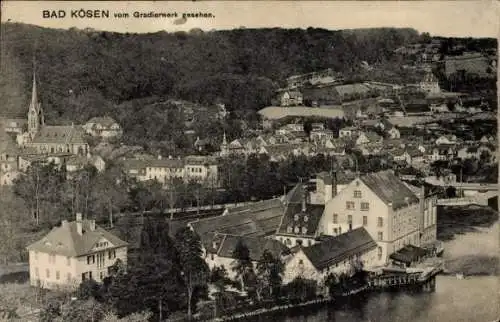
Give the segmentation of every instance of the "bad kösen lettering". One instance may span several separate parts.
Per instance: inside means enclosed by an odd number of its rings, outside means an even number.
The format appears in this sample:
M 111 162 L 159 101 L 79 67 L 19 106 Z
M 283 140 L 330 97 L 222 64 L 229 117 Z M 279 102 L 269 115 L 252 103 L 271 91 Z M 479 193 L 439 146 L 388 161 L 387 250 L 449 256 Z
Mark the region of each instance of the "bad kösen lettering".
M 75 10 L 70 10 L 69 13 L 64 10 L 42 10 L 42 18 L 55 19 L 59 19 L 68 17 L 73 18 L 109 18 L 110 16 L 109 10 L 92 10 L 79 9 Z

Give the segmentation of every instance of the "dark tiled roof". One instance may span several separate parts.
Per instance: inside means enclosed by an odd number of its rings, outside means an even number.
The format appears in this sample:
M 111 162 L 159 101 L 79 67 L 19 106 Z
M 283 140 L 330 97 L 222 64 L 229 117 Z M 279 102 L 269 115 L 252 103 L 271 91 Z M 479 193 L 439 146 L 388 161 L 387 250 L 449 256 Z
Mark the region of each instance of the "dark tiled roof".
M 196 233 L 202 238 L 204 234 L 216 232 L 223 234 L 228 233 L 235 235 L 244 235 L 261 236 L 274 234 L 279 226 L 284 209 L 283 205 L 279 199 L 272 199 L 263 202 L 248 206 L 228 209 L 228 214 L 221 216 L 198 220 L 190 223 Z
M 286 212 L 284 216 L 278 232 L 283 235 L 306 236 L 313 236 L 315 235 L 321 218 L 324 210 L 324 205 L 307 205 L 305 213 L 300 210 L 301 206 L 295 206 Z M 298 207 L 298 212 L 293 210 L 297 210 Z
M 67 126 L 63 125 L 61 126 L 43 126 L 34 138 L 33 143 L 44 143 L 67 144 L 85 144 L 86 142 L 84 139 L 84 132 L 81 126 L 71 125 Z
M 229 258 L 233 258 L 233 252 L 240 241 L 248 248 L 251 261 L 258 261 L 261 257 L 265 250 L 267 250 L 276 258 L 280 258 L 280 256 L 289 252 L 288 248 L 280 242 L 271 238 L 257 237 L 256 238 L 230 235 L 223 235 L 223 238 L 217 237 L 221 240 L 220 245 L 217 250 L 217 255 L 221 257 Z
M 378 246 L 363 226 L 354 230 L 348 232 L 325 240 L 312 246 L 301 248 L 316 269 L 321 270 L 346 259 L 354 255 L 376 248 Z
M 425 249 L 412 245 L 407 245 L 398 251 L 390 255 L 390 259 L 391 259 L 402 262 L 409 263 L 414 262 L 418 260 L 427 254 L 427 252 Z
M 401 180 L 390 171 L 382 171 L 380 172 L 367 174 L 361 177 L 361 179 L 365 185 L 387 204 L 392 204 L 392 208 L 395 210 L 405 207 L 409 204 L 415 203 L 419 201 L 417 197 Z
M 129 245 L 126 242 L 98 226 L 95 227 L 95 231 L 90 229 L 90 221 L 82 220 L 83 234 L 79 235 L 77 231 L 77 223 L 74 221 L 54 228 L 42 239 L 28 246 L 28 250 L 33 250 L 46 253 L 54 253 L 60 255 L 74 257 L 82 256 L 92 252 L 92 249 L 99 240 L 106 239 L 115 247 L 121 247 Z

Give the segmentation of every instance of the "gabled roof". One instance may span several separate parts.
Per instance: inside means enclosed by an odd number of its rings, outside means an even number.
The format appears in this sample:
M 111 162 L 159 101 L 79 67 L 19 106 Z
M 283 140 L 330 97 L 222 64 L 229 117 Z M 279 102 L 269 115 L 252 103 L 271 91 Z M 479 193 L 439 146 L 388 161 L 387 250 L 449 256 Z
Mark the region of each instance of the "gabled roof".
M 86 141 L 84 139 L 84 132 L 82 126 L 72 125 L 67 126 L 63 125 L 61 126 L 43 126 L 33 139 L 33 143 L 44 143 L 67 144 L 86 144 Z
M 105 117 L 94 117 L 89 120 L 86 124 L 98 124 L 106 128 L 108 128 L 115 124 L 118 124 L 114 119 L 108 116 L 103 116 Z
M 262 236 L 274 234 L 279 226 L 284 209 L 284 207 L 280 199 L 271 199 L 250 205 L 234 208 L 227 208 L 228 212 L 226 215 L 203 219 L 195 221 L 189 223 L 195 232 L 203 239 L 203 235 L 216 232 L 223 234 L 228 234 L 246 236 Z
M 409 204 L 415 203 L 419 201 L 418 197 L 396 176 L 389 170 L 364 175 L 360 178 L 362 182 L 384 202 L 388 205 L 392 204 L 392 208 L 395 210 L 405 207 Z
M 320 220 L 322 216 L 324 209 L 324 205 L 307 205 L 306 209 L 304 212 L 299 208 L 302 206 L 294 206 L 290 205 L 289 207 L 290 209 L 285 212 L 282 222 L 278 231 L 279 235 L 285 235 L 306 237 L 307 236 L 312 237 L 316 234 Z M 297 207 L 299 211 L 297 213 Z
M 322 270 L 344 260 L 345 260 L 354 255 L 371 250 L 377 247 L 377 244 L 371 237 L 364 227 L 361 227 L 335 237 L 327 238 L 321 242 L 301 249 L 317 270 Z
M 217 245 L 216 254 L 221 257 L 228 258 L 233 258 L 233 253 L 238 243 L 241 242 L 248 248 L 251 261 L 258 261 L 261 257 L 265 250 L 269 251 L 275 258 L 279 258 L 284 254 L 289 253 L 289 249 L 285 245 L 278 241 L 270 238 L 258 237 L 237 236 L 224 234 L 225 235 L 214 235 L 217 239 L 216 244 Z M 213 252 L 213 247 L 210 247 Z
M 77 230 L 77 224 L 75 221 L 71 222 L 64 222 L 61 226 L 53 228 L 44 238 L 28 246 L 27 249 L 45 253 L 51 253 L 64 256 L 75 257 L 81 256 L 92 253 L 92 249 L 99 240 L 104 239 L 111 243 L 113 248 L 128 246 L 127 242 L 122 240 L 97 225 L 94 230 L 91 230 L 91 225 L 89 220 L 82 220 L 83 233 L 81 236 Z

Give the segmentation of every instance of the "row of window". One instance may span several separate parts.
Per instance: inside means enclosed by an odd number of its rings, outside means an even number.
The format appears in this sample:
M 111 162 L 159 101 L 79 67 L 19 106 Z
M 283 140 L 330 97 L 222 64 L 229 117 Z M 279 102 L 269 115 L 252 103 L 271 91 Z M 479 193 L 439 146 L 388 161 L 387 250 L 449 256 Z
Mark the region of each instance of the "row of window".
M 152 172 L 180 172 L 184 169 L 182 168 L 166 168 L 162 167 L 158 168 L 154 167 L 147 167 L 147 171 Z
M 356 209 L 355 204 L 355 202 L 351 201 L 346 201 L 346 209 L 349 210 L 354 210 Z M 361 202 L 360 205 L 360 209 L 363 211 L 369 211 L 369 203 L 367 202 Z
M 51 264 L 56 264 L 56 262 L 57 256 L 54 254 L 47 254 L 48 258 L 48 262 Z M 71 257 L 66 256 L 66 265 L 69 266 L 71 265 Z M 34 254 L 34 258 L 36 262 L 38 259 L 38 252 L 35 251 Z
M 51 273 L 50 269 L 47 268 L 45 271 L 46 278 L 49 279 L 51 278 Z M 39 279 L 40 277 L 39 272 L 39 268 L 37 267 L 35 267 L 35 275 L 36 279 Z M 61 276 L 60 275 L 60 271 L 55 271 L 55 278 L 56 280 L 60 280 Z M 67 273 L 66 276 L 66 278 L 68 282 L 71 281 L 72 277 L 71 273 Z
M 290 247 L 292 246 L 292 242 L 290 238 L 285 238 L 287 239 L 281 238 L 279 240 L 286 245 Z M 298 246 L 303 245 L 304 243 L 302 239 L 296 239 L 295 244 Z M 310 239 L 307 239 L 307 244 L 308 246 L 312 246 L 313 243 L 312 242 Z
M 97 254 L 98 264 L 98 266 L 102 265 L 103 266 L 104 264 L 105 252 L 102 252 Z M 87 257 L 87 263 L 88 265 L 93 264 L 96 262 L 96 255 L 90 255 L 88 256 Z M 108 252 L 108 259 L 110 259 L 111 260 L 116 258 L 116 250 L 111 250 L 109 251 Z
M 383 227 L 384 224 L 383 217 L 377 217 L 377 227 Z M 333 224 L 338 224 L 338 214 L 333 214 L 333 219 L 332 217 Z M 368 224 L 368 216 L 363 216 L 363 226 L 367 226 Z M 348 215 L 347 218 L 347 220 L 348 224 L 352 224 L 353 220 L 353 219 L 352 215 Z
M 287 233 L 293 233 L 297 234 L 302 233 L 303 235 L 307 234 L 307 227 L 303 227 L 301 228 L 297 226 L 293 227 L 292 226 L 288 226 L 287 229 Z

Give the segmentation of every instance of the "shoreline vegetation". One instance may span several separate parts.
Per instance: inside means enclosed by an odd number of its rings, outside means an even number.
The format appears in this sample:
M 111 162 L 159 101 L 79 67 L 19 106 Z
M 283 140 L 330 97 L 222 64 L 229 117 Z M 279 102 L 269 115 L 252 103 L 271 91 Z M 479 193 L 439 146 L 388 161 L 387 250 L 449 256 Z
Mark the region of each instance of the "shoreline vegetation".
M 499 275 L 498 255 L 492 253 L 486 253 L 458 254 L 451 249 L 454 242 L 460 242 L 455 238 L 468 233 L 475 233 L 481 236 L 481 231 L 492 228 L 498 220 L 498 213 L 486 207 L 440 207 L 438 214 L 438 238 L 445 241 L 450 248 L 445 247 L 445 271 L 440 275 L 451 276 L 462 273 L 465 277 Z M 254 318 L 259 315 L 275 314 L 281 312 L 291 312 L 304 308 L 334 302 L 340 298 L 348 298 L 352 296 L 362 296 L 366 293 L 372 293 L 372 291 L 363 289 L 359 292 L 352 292 L 348 291 L 333 297 L 320 296 L 301 300 L 296 298 L 293 302 L 276 301 L 261 303 L 251 305 L 246 305 L 247 310 L 238 309 L 225 311 L 223 316 L 215 318 L 204 315 L 192 320 L 197 321 L 225 321 L 246 320 Z M 16 271 L 15 267 L 25 270 L 26 266 L 13 264 L 7 266 L 7 270 L 1 269 L 0 284 L 6 286 L 10 283 L 22 285 L 24 279 L 19 278 L 20 272 Z M 167 321 L 185 321 L 185 317 L 179 316 L 179 319 L 173 319 Z M 8 276 L 13 277 L 9 280 Z

